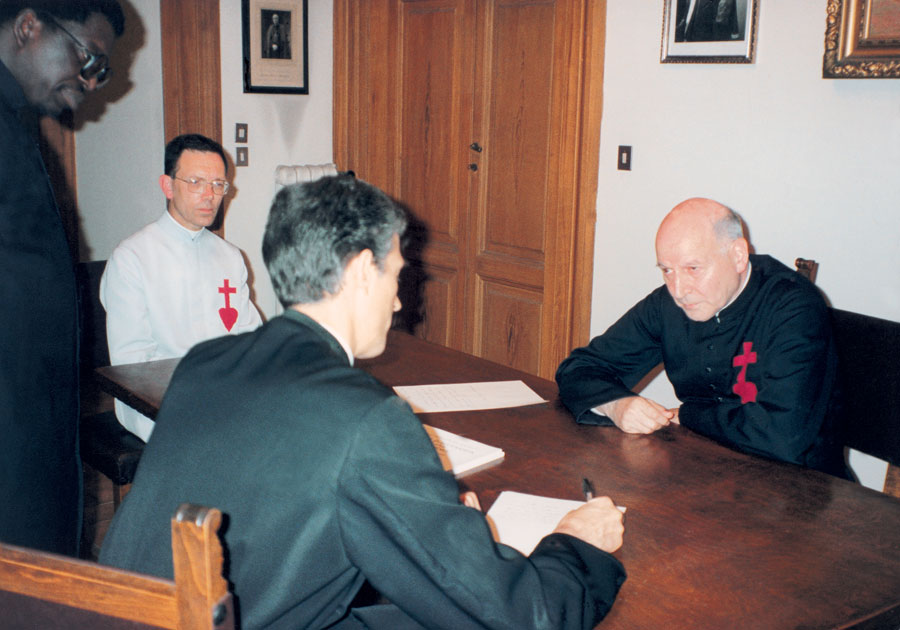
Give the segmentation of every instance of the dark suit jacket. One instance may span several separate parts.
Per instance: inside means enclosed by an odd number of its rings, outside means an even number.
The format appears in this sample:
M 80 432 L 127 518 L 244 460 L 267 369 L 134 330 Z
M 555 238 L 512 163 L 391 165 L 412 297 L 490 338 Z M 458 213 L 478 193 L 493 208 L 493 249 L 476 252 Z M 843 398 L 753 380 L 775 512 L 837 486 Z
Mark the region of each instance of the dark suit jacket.
M 457 483 L 443 468 L 420 422 L 405 403 L 363 371 L 352 367 L 337 341 L 312 320 L 290 309 L 254 332 L 212 340 L 196 346 L 179 364 L 162 405 L 131 490 L 118 511 L 103 546 L 101 562 L 164 576 L 172 575 L 168 518 L 183 500 L 218 507 L 228 516 L 224 536 L 228 557 L 228 579 L 234 584 L 243 628 L 293 628 L 356 627 L 393 628 L 423 626 L 437 628 L 590 628 L 608 611 L 625 573 L 614 557 L 567 535 L 551 535 L 527 558 L 508 547 L 494 544 L 483 514 L 459 504 Z M 353 610 L 351 603 L 366 580 L 394 604 Z
M 5 66 L 0 62 L 0 354 L 0 541 L 73 555 L 77 552 L 81 500 L 80 461 L 77 452 L 78 404 L 77 309 L 74 270 L 66 236 L 37 144 L 37 117 L 29 108 L 22 90 Z

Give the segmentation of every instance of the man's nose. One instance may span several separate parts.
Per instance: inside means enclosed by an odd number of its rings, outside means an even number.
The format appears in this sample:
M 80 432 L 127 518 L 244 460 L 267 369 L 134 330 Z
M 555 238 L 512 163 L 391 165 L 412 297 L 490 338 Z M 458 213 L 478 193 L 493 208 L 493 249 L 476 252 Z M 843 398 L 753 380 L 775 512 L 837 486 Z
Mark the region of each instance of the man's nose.
M 402 307 L 402 303 L 399 297 L 395 295 L 393 309 L 394 312 L 398 312 Z
M 98 89 L 99 82 L 96 76 L 89 79 L 85 79 L 85 78 L 79 75 L 79 79 L 81 83 L 85 86 L 86 91 L 92 92 Z
M 688 282 L 678 273 L 674 273 L 669 285 L 671 293 L 676 299 L 680 299 L 690 292 L 690 287 Z

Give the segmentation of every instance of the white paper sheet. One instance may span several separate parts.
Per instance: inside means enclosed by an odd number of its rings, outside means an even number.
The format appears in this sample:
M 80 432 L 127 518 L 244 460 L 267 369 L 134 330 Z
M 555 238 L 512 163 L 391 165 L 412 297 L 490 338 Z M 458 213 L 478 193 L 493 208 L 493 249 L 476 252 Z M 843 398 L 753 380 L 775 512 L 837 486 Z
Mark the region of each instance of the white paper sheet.
M 516 381 L 505 381 L 409 386 L 397 386 L 393 388 L 397 395 L 407 401 L 416 413 L 444 412 L 491 409 L 522 406 L 547 402 L 520 380 Z
M 565 514 L 583 505 L 584 501 L 552 498 L 510 491 L 502 491 L 486 515 L 495 540 L 515 548 L 524 555 L 529 555 L 541 540 L 553 531 Z M 617 506 L 620 511 L 625 512 L 625 507 Z

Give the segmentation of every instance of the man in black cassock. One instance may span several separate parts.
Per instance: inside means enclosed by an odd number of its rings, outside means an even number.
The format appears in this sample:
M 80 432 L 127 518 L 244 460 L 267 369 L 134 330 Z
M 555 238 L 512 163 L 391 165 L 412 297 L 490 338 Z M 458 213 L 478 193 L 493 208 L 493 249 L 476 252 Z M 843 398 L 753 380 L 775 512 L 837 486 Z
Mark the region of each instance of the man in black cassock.
M 76 109 L 86 93 L 103 85 L 108 75 L 108 54 L 124 26 L 123 12 L 115 0 L 3 0 L 0 4 L 0 266 L 0 520 L 0 541 L 72 555 L 77 554 L 81 507 L 81 473 L 77 439 L 78 420 L 77 305 L 73 264 L 64 229 L 37 143 L 39 117 Z

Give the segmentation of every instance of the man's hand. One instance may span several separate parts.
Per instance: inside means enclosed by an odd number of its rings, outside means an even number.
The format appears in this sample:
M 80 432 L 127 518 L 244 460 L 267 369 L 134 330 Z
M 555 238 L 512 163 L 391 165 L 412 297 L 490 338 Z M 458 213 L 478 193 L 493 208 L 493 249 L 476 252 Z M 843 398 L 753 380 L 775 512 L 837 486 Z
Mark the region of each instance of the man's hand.
M 622 545 L 624 528 L 623 521 L 623 515 L 609 497 L 598 497 L 589 501 L 582 506 L 568 513 L 558 524 L 554 532 L 568 534 L 586 542 L 606 552 L 614 552 Z
M 460 494 L 459 498 L 461 503 L 466 506 L 477 510 L 482 511 L 481 505 L 476 493 L 472 491 L 467 491 Z
M 677 410 L 670 410 L 651 400 L 640 396 L 630 396 L 597 406 L 597 410 L 611 419 L 615 425 L 625 432 L 647 434 L 657 431 L 674 420 L 677 424 Z

